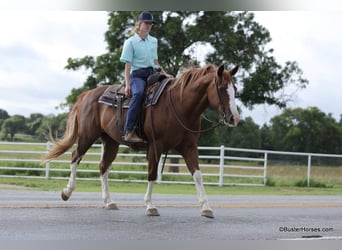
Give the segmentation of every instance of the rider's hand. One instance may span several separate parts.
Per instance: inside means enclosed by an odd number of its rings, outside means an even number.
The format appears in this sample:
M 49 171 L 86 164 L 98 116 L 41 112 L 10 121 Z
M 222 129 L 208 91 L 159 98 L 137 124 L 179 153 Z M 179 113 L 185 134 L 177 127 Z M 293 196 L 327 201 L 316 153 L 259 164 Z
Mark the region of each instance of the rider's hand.
M 130 85 L 125 85 L 125 93 L 126 97 L 130 97 L 131 95 L 131 90 Z

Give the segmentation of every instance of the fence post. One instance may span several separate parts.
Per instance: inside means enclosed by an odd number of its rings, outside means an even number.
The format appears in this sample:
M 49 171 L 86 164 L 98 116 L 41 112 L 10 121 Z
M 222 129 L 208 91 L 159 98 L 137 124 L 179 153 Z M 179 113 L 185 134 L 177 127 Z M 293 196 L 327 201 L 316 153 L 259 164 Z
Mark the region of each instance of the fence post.
M 45 163 L 45 179 L 49 179 L 50 161 L 49 163 L 49 161 Z M 51 148 L 51 143 L 49 140 L 47 143 L 46 150 L 47 148 L 47 152 L 49 152 Z
M 264 152 L 264 186 L 268 185 L 267 184 L 267 173 L 268 157 L 268 153 L 266 152 Z
M 308 159 L 307 174 L 307 187 L 310 187 L 310 183 L 311 167 L 311 154 L 308 154 Z
M 220 148 L 220 155 L 219 176 L 219 186 L 221 187 L 223 186 L 223 182 L 224 168 L 224 163 L 225 149 L 223 145 L 221 145 Z

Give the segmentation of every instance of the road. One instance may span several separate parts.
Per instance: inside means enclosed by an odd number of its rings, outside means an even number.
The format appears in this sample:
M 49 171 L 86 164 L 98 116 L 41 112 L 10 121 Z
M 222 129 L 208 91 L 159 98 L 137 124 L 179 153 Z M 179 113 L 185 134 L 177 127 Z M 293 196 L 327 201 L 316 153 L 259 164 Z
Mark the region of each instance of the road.
M 143 202 L 143 194 L 111 194 L 121 209 L 117 210 L 105 210 L 103 206 L 100 193 L 91 193 L 75 192 L 69 201 L 65 202 L 60 199 L 60 193 L 54 192 L 9 190 L 0 190 L 0 240 L 37 240 L 86 239 L 103 240 L 160 239 L 180 240 L 209 239 L 217 240 L 226 239 L 304 239 L 313 238 L 342 239 L 342 196 L 305 196 L 213 195 L 207 196 L 214 212 L 215 219 L 201 218 L 196 195 L 165 195 L 157 194 L 153 196 L 155 204 L 159 207 L 160 217 L 146 217 Z

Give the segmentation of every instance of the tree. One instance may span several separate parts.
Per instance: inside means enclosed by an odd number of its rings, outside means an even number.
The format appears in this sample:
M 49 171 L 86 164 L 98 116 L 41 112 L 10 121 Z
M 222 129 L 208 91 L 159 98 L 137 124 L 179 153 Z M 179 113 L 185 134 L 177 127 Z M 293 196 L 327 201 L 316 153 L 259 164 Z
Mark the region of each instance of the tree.
M 26 121 L 27 133 L 31 135 L 35 135 L 37 130 L 40 126 L 44 118 L 44 115 L 39 113 L 32 113 L 34 114 L 30 114 L 29 118 L 26 119 Z
M 8 137 L 8 133 L 10 135 L 10 139 L 13 141 L 15 134 L 19 132 L 23 132 L 26 130 L 25 121 L 25 117 L 20 115 L 15 115 L 10 117 L 5 120 L 4 121 L 2 125 L 2 131 L 5 139 L 9 138 Z
M 261 148 L 267 150 L 273 150 L 273 144 L 271 136 L 271 127 L 266 124 L 265 124 L 261 127 L 260 131 L 261 141 Z
M 175 12 L 166 11 L 162 12 L 152 12 L 157 23 L 156 27 L 152 29 L 152 34 L 159 39 L 159 62 L 168 73 L 176 75 L 182 67 L 186 67 L 191 62 L 199 64 L 199 60 L 194 53 L 195 49 L 200 45 L 211 49 L 205 60 L 217 65 L 224 63 L 229 67 L 237 64 L 241 66 L 240 73 L 236 80 L 242 87 L 239 93 L 239 97 L 243 105 L 249 108 L 256 104 L 265 103 L 278 106 L 284 108 L 292 98 L 293 88 L 298 89 L 304 88 L 309 82 L 302 77 L 302 72 L 296 62 L 286 62 L 284 66 L 279 65 L 272 55 L 273 49 L 266 50 L 266 46 L 271 40 L 269 32 L 263 27 L 254 21 L 254 14 L 249 12 L 197 12 L 183 11 Z M 131 31 L 140 12 L 109 12 L 108 29 L 104 36 L 108 46 L 108 53 L 96 57 L 92 56 L 86 56 L 82 58 L 69 58 L 65 69 L 78 70 L 83 67 L 91 72 L 82 87 L 72 90 L 64 105 L 72 105 L 81 92 L 103 84 L 112 84 L 123 80 L 123 74 L 124 64 L 119 61 L 124 40 L 129 37 Z
M 234 147 L 245 148 L 252 148 L 256 149 L 260 148 L 261 144 L 261 138 L 259 126 L 255 123 L 251 117 L 247 117 L 239 123 L 239 126 L 232 130 L 232 132 L 230 138 L 227 138 L 227 143 L 225 143 L 225 145 L 229 145 Z
M 0 109 L 0 128 L 1 128 L 3 121 L 7 119 L 8 117 L 9 119 L 9 115 L 6 110 Z
M 39 126 L 36 131 L 36 135 L 38 136 L 40 140 L 49 140 L 50 138 L 50 134 L 55 138 L 59 138 L 63 136 L 65 130 L 66 122 L 68 115 L 68 113 L 61 113 L 63 114 L 53 115 L 48 115 L 43 117 Z
M 271 119 L 271 133 L 272 141 L 276 150 L 294 151 L 301 152 L 333 153 L 342 153 L 342 136 L 340 127 L 331 114 L 325 114 L 316 107 L 311 107 L 307 109 L 298 108 L 294 109 L 287 109 L 280 115 L 276 116 Z

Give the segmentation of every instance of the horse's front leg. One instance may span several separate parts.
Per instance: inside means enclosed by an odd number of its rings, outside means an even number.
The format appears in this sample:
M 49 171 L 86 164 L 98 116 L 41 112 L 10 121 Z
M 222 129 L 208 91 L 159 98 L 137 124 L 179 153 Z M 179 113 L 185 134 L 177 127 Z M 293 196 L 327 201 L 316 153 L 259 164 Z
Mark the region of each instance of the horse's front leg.
M 146 192 L 144 198 L 145 203 L 146 207 L 146 215 L 151 216 L 160 216 L 160 215 L 157 208 L 153 205 L 152 200 L 152 194 L 154 181 L 148 181 L 147 191 Z
M 146 192 L 144 198 L 145 203 L 146 207 L 146 215 L 151 216 L 160 216 L 160 215 L 157 208 L 153 205 L 152 200 L 152 195 L 153 187 L 154 183 L 157 178 L 158 165 L 160 157 L 160 154 L 155 154 L 154 146 L 150 145 L 147 156 L 148 164 L 148 183 Z
M 178 149 L 178 150 L 183 156 L 187 166 L 189 170 L 193 177 L 195 184 L 198 196 L 201 209 L 201 215 L 210 218 L 214 218 L 213 213 L 208 203 L 203 183 L 203 180 L 201 172 L 199 169 L 198 154 L 198 149 L 196 144 L 194 143 L 190 143 L 190 140 L 188 140 L 189 144 L 182 144 Z
M 117 205 L 112 200 L 110 196 L 108 181 L 109 169 L 109 167 L 106 172 L 100 176 L 101 181 L 102 193 L 102 197 L 104 201 L 105 205 L 105 208 L 113 210 L 117 210 L 119 209 Z
M 201 209 L 201 215 L 210 218 L 214 218 L 213 212 L 212 211 L 208 203 L 204 187 L 202 175 L 200 170 L 195 170 L 194 174 L 193 175 L 193 179 L 194 179 L 197 192 Z

